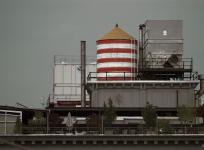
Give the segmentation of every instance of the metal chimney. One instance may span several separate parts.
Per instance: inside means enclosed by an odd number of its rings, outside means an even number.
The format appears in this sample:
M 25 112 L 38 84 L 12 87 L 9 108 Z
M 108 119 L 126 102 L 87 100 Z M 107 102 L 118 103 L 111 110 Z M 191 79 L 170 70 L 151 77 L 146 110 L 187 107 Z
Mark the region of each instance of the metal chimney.
M 144 49 L 144 32 L 145 24 L 140 24 L 139 27 L 139 68 L 143 67 L 144 55 L 144 51 L 143 53 Z
M 81 41 L 81 107 L 86 107 L 86 86 L 85 88 L 86 82 L 86 41 Z

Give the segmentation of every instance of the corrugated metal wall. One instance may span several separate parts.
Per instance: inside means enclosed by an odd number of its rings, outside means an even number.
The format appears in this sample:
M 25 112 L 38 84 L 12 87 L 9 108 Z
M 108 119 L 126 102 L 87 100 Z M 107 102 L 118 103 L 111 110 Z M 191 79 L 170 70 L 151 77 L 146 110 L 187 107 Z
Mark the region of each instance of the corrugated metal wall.
M 148 102 L 159 107 L 169 107 L 173 108 L 183 104 L 187 106 L 193 106 L 194 100 L 194 90 L 192 89 L 123 89 L 107 89 L 103 88 L 105 89 L 98 89 L 94 91 L 93 90 L 92 99 L 92 106 L 95 107 L 103 107 L 104 102 L 107 102 L 110 96 L 113 101 L 114 105 L 117 107 L 145 107 L 147 101 Z
M 53 86 L 54 92 L 53 90 L 55 96 L 63 98 L 61 97 L 64 95 L 70 95 L 70 97 L 66 97 L 66 100 L 76 100 L 72 98 L 73 95 L 77 95 L 80 97 L 79 95 L 81 95 L 80 85 L 81 79 L 80 81 L 81 72 L 80 68 L 81 70 L 80 64 L 55 64 L 54 69 L 54 88 Z M 89 72 L 95 72 L 96 70 L 96 64 L 94 63 L 92 64 L 87 64 L 86 69 L 87 69 L 86 73 L 87 71 L 86 77 L 88 76 Z
M 183 40 L 182 21 L 180 20 L 147 20 L 145 23 L 145 33 L 144 37 L 145 45 L 146 45 L 144 49 L 144 57 L 146 57 L 148 59 L 154 58 L 161 59 L 165 59 L 169 58 L 172 54 L 176 55 L 179 58 L 181 58 L 183 54 Z

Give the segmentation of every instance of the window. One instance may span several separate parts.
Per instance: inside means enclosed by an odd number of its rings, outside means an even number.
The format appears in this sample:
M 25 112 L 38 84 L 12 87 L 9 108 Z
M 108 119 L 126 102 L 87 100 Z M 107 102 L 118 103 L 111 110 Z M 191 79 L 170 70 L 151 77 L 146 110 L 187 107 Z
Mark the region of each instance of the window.
M 163 36 L 167 36 L 167 30 L 163 30 Z

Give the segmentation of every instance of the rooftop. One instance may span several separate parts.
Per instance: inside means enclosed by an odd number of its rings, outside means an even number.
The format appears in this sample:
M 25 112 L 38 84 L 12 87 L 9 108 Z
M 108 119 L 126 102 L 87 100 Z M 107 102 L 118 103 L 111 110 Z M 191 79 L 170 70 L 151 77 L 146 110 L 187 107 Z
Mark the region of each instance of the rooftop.
M 116 25 L 111 31 L 106 34 L 100 39 L 98 40 L 102 40 L 115 39 L 129 39 L 134 40 L 134 37 L 130 35 L 119 27 L 117 23 Z

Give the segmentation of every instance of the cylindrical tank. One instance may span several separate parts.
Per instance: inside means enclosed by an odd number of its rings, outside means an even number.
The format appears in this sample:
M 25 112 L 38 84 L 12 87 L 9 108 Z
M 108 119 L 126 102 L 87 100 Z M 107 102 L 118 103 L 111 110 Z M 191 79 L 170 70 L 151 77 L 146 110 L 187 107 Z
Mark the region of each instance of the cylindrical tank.
M 135 80 L 136 76 L 137 68 L 137 40 L 136 40 L 131 36 L 120 28 L 119 28 L 117 24 L 116 24 L 115 28 L 112 29 L 112 30 L 99 40 L 97 42 L 97 80 Z

